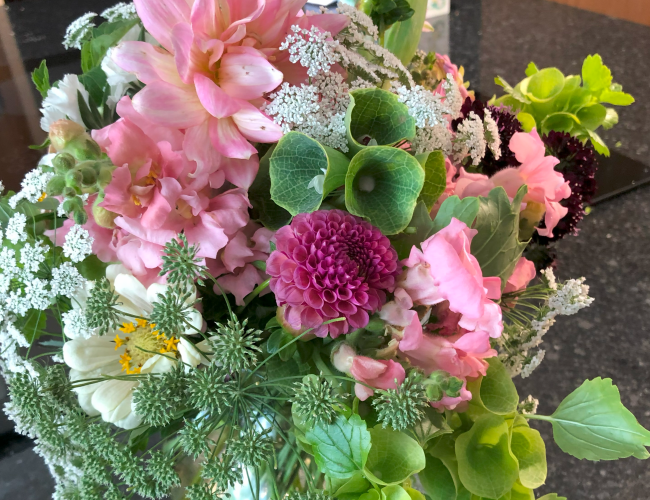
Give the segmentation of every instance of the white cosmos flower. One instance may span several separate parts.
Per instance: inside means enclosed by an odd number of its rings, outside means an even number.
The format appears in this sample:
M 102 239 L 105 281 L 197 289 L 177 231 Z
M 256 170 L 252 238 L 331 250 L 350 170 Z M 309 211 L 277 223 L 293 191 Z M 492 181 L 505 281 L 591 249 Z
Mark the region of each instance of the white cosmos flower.
M 122 327 L 103 336 L 95 335 L 85 337 L 66 325 L 63 332 L 72 339 L 65 343 L 63 349 L 64 362 L 70 367 L 70 378 L 73 382 L 84 379 L 139 373 L 162 373 L 174 369 L 179 359 L 192 366 L 197 366 L 201 361 L 201 354 L 182 335 L 194 335 L 203 327 L 203 319 L 199 311 L 193 309 L 189 321 L 193 328 L 188 327 L 186 331 L 162 334 L 147 320 L 159 295 L 163 294 L 169 285 L 153 284 L 146 288 L 132 275 L 127 273 L 124 266 L 109 266 L 106 273 L 119 297 L 120 311 L 139 316 L 140 320 L 124 315 Z M 80 404 L 90 416 L 101 415 L 102 419 L 122 428 L 131 429 L 141 424 L 141 418 L 133 410 L 132 399 L 133 391 L 140 382 L 136 380 L 108 380 L 76 388 Z M 74 308 L 83 310 L 91 287 L 86 287 L 72 300 Z

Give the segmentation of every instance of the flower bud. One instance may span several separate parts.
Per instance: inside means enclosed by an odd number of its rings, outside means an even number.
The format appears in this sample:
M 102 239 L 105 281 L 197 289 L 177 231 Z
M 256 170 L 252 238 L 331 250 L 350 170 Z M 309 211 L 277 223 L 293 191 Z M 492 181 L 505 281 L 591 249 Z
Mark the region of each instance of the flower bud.
M 70 214 L 71 213 L 79 210 L 83 211 L 83 202 L 80 198 L 75 196 L 74 198 L 70 198 L 66 199 L 63 203 L 63 209 L 66 214 Z
M 110 211 L 98 205 L 103 201 L 104 197 L 103 193 L 100 193 L 97 197 L 93 205 L 92 209 L 93 217 L 96 223 L 100 226 L 105 228 L 112 229 L 115 227 L 114 219 L 119 215 Z
M 60 153 L 52 160 L 52 164 L 57 172 L 63 174 L 75 167 L 76 161 L 74 157 L 68 153 Z
M 82 186 L 86 187 L 95 185 L 97 181 L 97 175 L 96 171 L 92 168 L 88 166 L 83 166 L 78 169 L 82 176 Z
M 62 190 L 62 195 L 67 198 L 73 198 L 77 197 L 77 193 L 75 189 L 67 186 Z
M 350 373 L 354 359 L 357 355 L 357 354 L 354 348 L 345 342 L 341 342 L 341 344 L 333 349 L 331 359 L 332 363 L 336 369 L 343 373 Z
M 97 159 L 101 157 L 101 150 L 99 146 L 90 136 L 86 131 L 84 127 L 69 120 L 59 120 L 50 125 L 50 135 L 51 146 L 57 152 L 68 152 L 78 160 Z
M 86 212 L 82 209 L 83 210 L 75 210 L 72 215 L 73 217 L 74 222 L 79 225 L 84 225 L 88 221 L 88 217 Z
M 81 172 L 76 169 L 68 171 L 65 175 L 65 181 L 67 186 L 76 189 L 80 189 L 83 180 L 83 176 Z
M 66 182 L 64 176 L 60 175 L 55 175 L 48 183 L 46 189 L 46 194 L 49 196 L 60 196 L 63 192 L 66 187 Z

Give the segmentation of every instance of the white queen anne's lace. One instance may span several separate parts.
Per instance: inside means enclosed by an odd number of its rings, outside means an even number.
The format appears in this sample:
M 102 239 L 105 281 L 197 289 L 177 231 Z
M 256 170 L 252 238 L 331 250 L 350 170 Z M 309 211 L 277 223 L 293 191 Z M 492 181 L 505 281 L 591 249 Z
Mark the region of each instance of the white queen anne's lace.
M 338 61 L 338 57 L 332 47 L 338 45 L 337 41 L 328 40 L 332 35 L 328 32 L 322 32 L 316 26 L 312 26 L 310 30 L 303 29 L 294 24 L 291 28 L 294 34 L 288 35 L 280 47 L 280 50 L 288 50 L 291 63 L 299 63 L 306 68 L 308 76 L 313 77 L 322 72 L 327 73 L 334 64 Z
M 72 298 L 81 286 L 83 286 L 85 280 L 71 263 L 66 262 L 57 267 L 52 270 L 52 277 L 51 286 L 53 296 L 60 295 Z
M 101 13 L 101 17 L 105 18 L 107 21 L 112 22 L 120 21 L 137 19 L 138 17 L 136 9 L 134 3 L 130 2 L 120 2 L 113 6 L 106 9 Z
M 81 50 L 83 42 L 95 25 L 93 21 L 97 14 L 92 12 L 88 12 L 77 19 L 69 25 L 66 31 L 63 42 L 64 47 L 67 49 L 75 48 Z
M 45 172 L 41 166 L 27 173 L 21 183 L 21 191 L 9 199 L 9 204 L 14 210 L 20 200 L 25 199 L 31 203 L 35 203 L 44 199 L 47 185 L 54 175 L 52 172 Z
M 18 241 L 24 241 L 27 239 L 27 235 L 25 231 L 26 221 L 26 216 L 21 213 L 17 213 L 12 216 L 8 223 L 5 234 L 6 238 L 10 240 L 14 245 L 18 243 Z
M 75 224 L 66 235 L 63 250 L 65 256 L 69 258 L 74 262 L 80 262 L 92 253 L 92 247 L 94 240 L 90 235 L 88 231 L 79 225 Z

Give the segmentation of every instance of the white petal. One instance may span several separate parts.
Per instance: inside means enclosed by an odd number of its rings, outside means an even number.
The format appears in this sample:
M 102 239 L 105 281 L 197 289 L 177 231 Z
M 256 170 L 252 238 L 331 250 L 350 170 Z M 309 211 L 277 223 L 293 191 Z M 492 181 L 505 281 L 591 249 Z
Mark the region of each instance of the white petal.
M 141 370 L 141 373 L 163 373 L 171 370 L 176 366 L 177 361 L 161 355 L 155 355 L 144 363 Z
M 79 393 L 78 396 L 79 403 L 81 407 L 88 415 L 92 417 L 100 415 L 100 412 L 95 409 L 92 405 L 92 394 L 88 393 Z
M 128 412 L 130 411 L 130 398 L 133 388 L 138 385 L 138 381 L 112 380 L 104 384 L 94 392 L 92 399 L 92 404 L 97 410 L 101 412 L 105 420 L 112 422 L 124 418 L 129 412 L 117 413 L 113 416 L 111 420 L 105 419 L 104 415 L 113 412 L 120 407 L 125 399 L 129 398 Z
M 130 393 L 128 397 L 124 398 L 116 408 L 110 411 L 102 412 L 102 419 L 115 425 L 124 428 L 129 424 L 130 418 L 133 413 L 132 396 Z
M 146 293 L 147 301 L 151 304 L 158 301 L 160 296 L 164 295 L 170 285 L 154 283 L 149 286 Z
M 65 363 L 72 368 L 84 372 L 92 371 L 105 366 L 117 360 L 125 348 L 120 348 L 116 350 L 110 338 L 103 336 L 94 336 L 87 339 L 76 339 L 65 343 L 63 347 L 63 355 Z
M 112 376 L 117 375 L 122 371 L 121 366 L 116 359 L 114 362 L 95 370 L 89 371 L 80 371 L 75 369 L 71 369 L 69 375 L 70 381 L 74 383 L 84 379 L 89 379 L 101 377 L 103 375 L 108 375 Z M 105 382 L 101 381 L 93 384 L 85 385 L 76 388 L 73 390 L 79 394 L 88 394 L 92 393 L 99 388 L 99 386 Z
M 197 366 L 201 363 L 202 359 L 205 360 L 205 359 L 197 349 L 190 342 L 183 338 L 181 338 L 179 343 L 177 346 L 182 360 L 193 367 Z
M 133 411 L 131 411 L 126 417 L 120 420 L 113 422 L 117 427 L 123 428 L 128 430 L 136 428 L 142 424 L 142 418 Z M 132 403 L 129 403 L 131 407 L 132 407 Z
M 202 332 L 203 326 L 203 319 L 201 313 L 197 310 L 193 308 L 189 311 L 189 316 L 188 320 L 190 324 L 191 324 L 193 328 L 187 327 L 187 329 L 184 333 L 187 335 L 198 335 L 201 330 Z
M 148 316 L 152 310 L 151 302 L 147 301 L 147 290 L 138 279 L 131 275 L 125 274 L 120 274 L 115 277 L 114 285 L 115 291 L 125 299 L 126 299 L 125 305 L 130 306 L 131 304 L 139 309 Z
M 122 264 L 112 264 L 106 267 L 106 277 L 112 285 L 119 274 L 126 274 L 128 275 L 132 273 Z

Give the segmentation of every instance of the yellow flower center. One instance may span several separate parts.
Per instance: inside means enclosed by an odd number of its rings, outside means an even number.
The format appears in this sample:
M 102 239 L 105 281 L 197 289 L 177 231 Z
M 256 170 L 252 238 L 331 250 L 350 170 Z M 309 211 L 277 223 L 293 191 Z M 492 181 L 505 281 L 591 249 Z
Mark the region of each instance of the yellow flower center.
M 37 201 L 40 202 L 44 201 L 47 197 L 47 193 L 45 192 L 43 192 L 40 197 L 39 197 Z
M 158 354 L 162 354 L 176 358 L 176 354 L 178 351 L 177 345 L 180 339 L 173 337 L 168 338 L 165 334 L 155 329 L 156 324 L 150 323 L 143 319 L 137 319 L 135 323 L 131 323 L 125 322 L 119 330 L 127 335 L 121 337 L 117 333 L 114 339 L 116 351 L 120 346 L 125 346 L 125 351 L 120 357 L 120 363 L 122 366 L 122 370 L 129 374 L 137 374 L 141 372 L 142 367 L 149 359 Z

